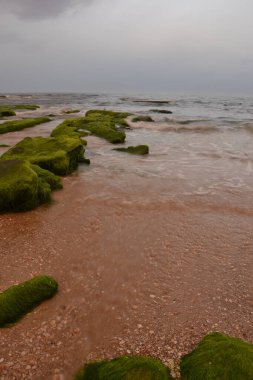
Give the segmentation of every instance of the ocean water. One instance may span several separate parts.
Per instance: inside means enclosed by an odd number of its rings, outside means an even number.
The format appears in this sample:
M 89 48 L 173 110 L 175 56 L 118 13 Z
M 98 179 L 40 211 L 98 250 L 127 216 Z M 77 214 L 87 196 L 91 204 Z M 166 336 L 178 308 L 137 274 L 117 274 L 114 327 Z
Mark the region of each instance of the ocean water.
M 92 180 L 95 176 L 105 180 L 109 175 L 114 175 L 114 186 L 126 189 L 127 196 L 136 199 L 140 199 L 144 202 L 158 197 L 163 200 L 174 199 L 187 200 L 189 196 L 194 196 L 198 199 L 204 196 L 213 197 L 213 201 L 226 202 L 247 208 L 252 200 L 253 172 L 253 98 L 247 97 L 181 96 L 164 95 L 156 96 L 144 94 L 137 95 L 111 94 L 92 94 L 9 94 L 6 99 L 0 99 L 0 104 L 37 104 L 42 107 L 36 111 L 23 111 L 18 113 L 17 117 L 26 117 L 53 114 L 53 121 L 48 125 L 40 126 L 17 133 L 19 139 L 26 135 L 49 135 L 51 129 L 64 119 L 83 116 L 88 109 L 108 109 L 118 111 L 126 111 L 134 114 L 149 115 L 153 118 L 154 123 L 131 123 L 132 129 L 126 130 L 126 145 L 149 144 L 151 154 L 147 157 L 139 157 L 129 156 L 112 150 L 112 146 L 103 140 L 92 137 L 88 137 L 88 146 L 86 154 L 91 160 L 91 168 L 81 168 L 78 173 L 84 181 Z M 76 108 L 80 110 L 80 114 L 66 115 L 63 111 Z M 10 141 L 0 135 L 0 144 L 7 141 L 11 144 L 15 143 L 15 139 Z M 105 189 L 101 192 L 100 197 L 113 197 Z M 171 110 L 171 114 L 160 113 L 156 110 Z M 7 139 L 14 135 L 8 134 Z

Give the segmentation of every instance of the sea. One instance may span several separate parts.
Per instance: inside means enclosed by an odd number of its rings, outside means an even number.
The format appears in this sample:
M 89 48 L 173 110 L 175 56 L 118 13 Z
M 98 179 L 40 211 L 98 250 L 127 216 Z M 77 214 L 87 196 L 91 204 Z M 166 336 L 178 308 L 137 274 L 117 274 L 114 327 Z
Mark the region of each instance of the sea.
M 123 94 L 69 93 L 19 93 L 15 94 L 4 94 L 8 97 L 0 99 L 0 104 L 37 104 L 41 107 L 36 111 L 22 111 L 17 113 L 17 118 L 47 115 L 52 117 L 51 123 L 19 132 L 0 136 L 0 143 L 8 143 L 12 145 L 26 135 L 33 136 L 40 135 L 48 137 L 52 128 L 67 118 L 83 117 L 88 109 L 104 109 L 128 112 L 134 115 L 149 115 L 154 122 L 133 123 L 129 117 L 130 128 L 126 132 L 126 145 L 148 144 L 151 152 L 147 157 L 134 157 L 113 151 L 110 144 L 98 138 L 89 137 L 86 154 L 91 160 L 90 170 L 86 169 L 85 178 L 110 173 L 119 174 L 119 186 L 125 186 L 133 196 L 146 200 L 157 197 L 164 200 L 175 199 L 186 202 L 193 196 L 197 199 L 206 196 L 221 203 L 229 200 L 229 203 L 245 209 L 252 203 L 253 173 L 253 97 L 182 95 Z M 80 113 L 67 115 L 66 110 L 79 109 Z M 1 148 L 0 154 L 7 149 Z M 140 180 L 142 184 L 138 191 Z M 136 185 L 131 187 L 131 183 Z

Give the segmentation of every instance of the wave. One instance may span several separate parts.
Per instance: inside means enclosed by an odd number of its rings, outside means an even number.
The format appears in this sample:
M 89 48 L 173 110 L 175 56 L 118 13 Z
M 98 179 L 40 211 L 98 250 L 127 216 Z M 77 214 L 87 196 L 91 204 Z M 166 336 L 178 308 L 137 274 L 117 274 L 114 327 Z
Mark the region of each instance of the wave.
M 187 125 L 189 126 L 183 125 L 178 125 L 172 124 L 174 125 L 169 125 L 165 126 L 160 130 L 171 132 L 190 132 L 205 133 L 218 132 L 219 130 L 220 129 L 216 126 L 212 125 Z
M 181 120 L 170 118 L 167 118 L 163 119 L 167 122 L 172 123 L 183 125 L 186 125 L 194 123 L 209 122 L 210 122 L 210 119 L 205 118 L 199 119 L 189 119 Z

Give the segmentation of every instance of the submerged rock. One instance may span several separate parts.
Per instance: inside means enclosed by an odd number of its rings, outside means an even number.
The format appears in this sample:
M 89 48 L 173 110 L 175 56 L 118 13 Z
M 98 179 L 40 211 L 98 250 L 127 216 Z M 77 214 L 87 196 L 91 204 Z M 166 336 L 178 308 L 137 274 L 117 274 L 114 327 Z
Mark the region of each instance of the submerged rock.
M 149 147 L 146 145 L 139 145 L 137 146 L 130 146 L 126 148 L 122 147 L 123 148 L 116 148 L 112 150 L 114 150 L 122 152 L 131 153 L 129 154 L 144 155 L 149 154 Z
M 92 362 L 87 364 L 75 375 L 74 380 L 172 380 L 169 369 L 162 364 L 159 360 L 151 358 L 145 357 L 132 357 L 124 356 L 111 360 L 106 360 L 98 362 Z
M 172 114 L 173 112 L 169 110 L 156 109 L 152 109 L 151 112 L 153 112 L 163 114 Z
M 136 116 L 138 117 L 134 117 L 132 120 L 132 122 L 154 122 L 154 120 L 149 116 Z
M 182 380 L 222 380 L 246 380 L 253 379 L 253 345 L 239 339 L 230 337 L 220 333 L 213 333 L 206 336 L 195 349 L 189 354 L 183 357 L 181 363 L 181 375 Z

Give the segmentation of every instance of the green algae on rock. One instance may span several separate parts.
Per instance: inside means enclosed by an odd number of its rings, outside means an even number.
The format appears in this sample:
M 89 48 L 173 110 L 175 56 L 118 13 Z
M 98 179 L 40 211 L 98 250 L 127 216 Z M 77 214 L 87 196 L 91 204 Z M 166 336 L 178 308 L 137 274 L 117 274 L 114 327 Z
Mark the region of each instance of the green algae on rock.
M 0 160 L 0 212 L 15 211 L 25 211 L 30 210 L 38 206 L 51 200 L 51 191 L 57 189 L 61 188 L 60 178 L 49 172 L 29 163 L 28 161 L 17 160 Z
M 26 128 L 30 128 L 39 124 L 46 123 L 50 121 L 51 121 L 51 119 L 47 117 L 39 117 L 41 118 L 36 118 L 17 120 L 7 121 L 1 124 L 0 125 L 0 134 L 22 130 Z
M 149 147 L 146 145 L 140 145 L 136 146 L 130 146 L 126 148 L 122 147 L 123 148 L 114 148 L 113 150 L 119 151 L 121 152 L 125 152 L 131 154 L 140 155 L 144 155 L 149 154 Z
M 18 105 L 10 106 L 11 107 L 16 110 L 36 110 L 41 107 L 39 105 L 31 104 L 16 104 Z
M 16 115 L 15 110 L 36 110 L 41 107 L 38 106 L 38 105 L 31 104 L 33 105 L 20 104 L 18 105 L 1 105 L 0 108 L 0 117 L 5 117 L 14 116 Z
M 86 136 L 90 134 L 103 138 L 112 143 L 115 144 L 124 142 L 126 137 L 125 132 L 120 128 L 124 128 L 129 127 L 125 120 L 130 114 L 103 110 L 91 110 L 86 113 L 86 116 L 81 118 L 69 120 L 65 120 L 62 124 L 55 128 L 51 135 L 53 137 L 65 135 L 76 137 Z
M 83 156 L 85 150 L 80 139 L 67 137 L 53 138 L 49 138 L 37 137 L 33 138 L 27 137 L 11 148 L 1 156 L 1 160 L 20 159 L 26 160 L 33 164 L 37 165 L 44 169 L 48 170 L 57 175 L 67 175 L 74 171 L 77 167 L 79 162 L 83 162 L 87 163 Z
M 56 281 L 51 277 L 45 276 L 37 276 L 32 279 L 18 285 L 15 285 L 9 288 L 0 294 L 0 327 L 5 327 L 16 322 L 26 314 L 32 310 L 41 303 L 46 300 L 54 296 L 58 289 L 58 285 Z
M 120 129 L 128 126 L 125 120 L 130 114 L 126 113 L 116 112 L 104 110 L 91 110 L 86 113 L 85 119 L 84 117 L 83 122 L 83 128 L 86 130 L 99 137 L 101 137 L 114 144 L 123 143 L 126 137 L 125 132 Z
M 7 117 L 14 116 L 17 114 L 14 111 L 8 108 L 2 107 L 0 107 L 0 117 Z
M 92 362 L 87 364 L 75 375 L 74 380 L 172 380 L 169 369 L 162 364 L 159 360 L 151 358 L 145 357 L 132 357 L 124 356 L 111 360 L 106 360 L 98 362 Z
M 183 357 L 181 363 L 181 372 L 182 380 L 246 380 L 253 379 L 253 345 L 239 339 L 230 337 L 220 333 L 213 333 L 206 336 L 200 343 L 191 353 Z
M 132 122 L 154 122 L 154 120 L 149 116 L 136 116 L 138 117 L 134 117 L 132 120 Z
M 75 138 L 79 139 L 84 136 L 88 136 L 86 135 L 90 134 L 82 130 L 80 130 L 82 127 L 82 120 L 81 118 L 79 119 L 66 120 L 60 124 L 52 131 L 51 136 L 52 137 L 57 137 L 55 138 L 62 137 L 68 137 Z M 83 145 L 86 145 L 88 143 L 84 140 L 79 140 L 83 142 Z

